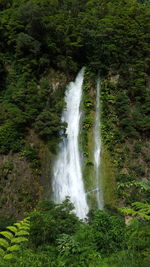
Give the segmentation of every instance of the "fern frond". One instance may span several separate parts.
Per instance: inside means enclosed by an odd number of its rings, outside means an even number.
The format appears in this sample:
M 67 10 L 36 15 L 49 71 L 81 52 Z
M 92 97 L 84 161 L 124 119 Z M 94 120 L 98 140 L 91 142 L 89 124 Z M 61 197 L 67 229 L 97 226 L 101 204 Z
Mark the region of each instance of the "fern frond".
M 127 214 L 136 215 L 136 212 L 133 210 L 129 208 L 123 207 L 124 208 L 119 208 L 119 209 L 122 213 Z
M 7 228 L 7 229 L 14 233 L 15 233 L 19 230 L 14 226 L 9 226 L 5 228 Z
M 26 242 L 29 240 L 27 238 L 23 237 L 15 237 L 17 238 L 13 238 L 11 241 L 11 243 L 14 243 L 18 244 L 22 242 Z
M 150 214 L 150 204 L 138 202 L 134 202 L 132 205 L 134 208 L 139 210 L 145 213 L 146 214 Z
M 10 260 L 14 258 L 14 255 L 11 253 L 7 254 L 3 257 L 5 260 Z
M 23 221 L 25 222 L 29 222 L 30 218 L 31 217 L 26 217 L 26 219 L 25 217 Z
M 13 224 L 18 228 L 20 228 L 22 224 L 21 222 L 18 222 Z
M 0 232 L 0 235 L 5 237 L 4 238 L 0 238 L 0 248 L 0 252 L 1 258 L 2 256 L 4 260 L 9 260 L 16 257 L 16 253 L 20 248 L 20 243 L 25 242 L 26 242 L 29 240 L 25 237 L 29 236 L 30 224 L 29 218 L 25 218 L 25 219 L 19 222 L 16 222 L 13 226 L 9 226 L 7 227 L 8 231 L 4 231 Z
M 5 253 L 3 249 L 0 248 L 0 256 L 4 256 Z
M 2 231 L 1 233 L 0 231 L 0 235 L 4 236 L 5 237 L 10 240 L 15 236 L 10 232 L 8 231 Z
M 30 229 L 30 227 L 28 226 L 22 226 L 18 229 L 21 230 L 29 231 Z
M 7 249 L 7 251 L 11 252 L 18 251 L 20 249 L 20 245 L 15 244 L 15 245 L 12 246 Z
M 24 230 L 19 230 L 17 234 L 16 232 L 16 237 L 19 236 L 25 236 L 29 235 L 29 232 L 28 232 Z
M 31 226 L 30 225 L 30 222 L 24 222 L 22 226 L 20 228 L 24 226 L 27 227 Z
M 139 215 L 144 218 L 148 220 L 150 220 L 150 216 L 149 216 L 142 212 L 136 212 L 137 215 Z
M 138 216 L 138 215 L 147 220 L 150 220 L 150 205 L 148 204 L 143 203 L 139 202 L 134 202 L 133 204 L 132 202 L 133 209 L 124 207 L 125 208 L 119 208 L 120 211 L 125 214 L 131 214 L 133 216 Z
M 4 238 L 0 238 L 0 246 L 5 247 L 3 248 L 7 248 L 9 245 L 9 244 Z

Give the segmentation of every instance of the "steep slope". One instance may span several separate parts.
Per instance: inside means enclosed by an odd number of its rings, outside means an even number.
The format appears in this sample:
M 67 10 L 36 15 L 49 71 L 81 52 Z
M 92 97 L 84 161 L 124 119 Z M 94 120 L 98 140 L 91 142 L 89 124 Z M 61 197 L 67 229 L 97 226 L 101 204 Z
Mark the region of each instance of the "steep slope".
M 12 209 L 12 213 L 20 217 L 25 210 L 32 209 L 40 198 L 47 187 L 52 165 L 53 155 L 57 155 L 57 149 L 61 138 L 59 134 L 61 129 L 64 134 L 66 125 L 61 122 L 61 115 L 64 104 L 64 92 L 67 84 L 76 74 L 79 69 L 85 64 L 88 68 L 84 88 L 83 107 L 84 111 L 81 135 L 81 146 L 83 154 L 83 170 L 85 185 L 88 192 L 95 187 L 94 180 L 93 150 L 94 144 L 92 140 L 95 114 L 96 85 L 95 83 L 98 72 L 100 72 L 101 82 L 101 101 L 102 125 L 101 130 L 103 142 L 102 153 L 102 164 L 104 199 L 106 205 L 127 205 L 134 201 L 148 201 L 150 164 L 149 153 L 149 131 L 150 123 L 149 119 L 150 63 L 149 59 L 150 25 L 149 17 L 150 13 L 149 1 L 131 0 L 118 0 L 114 1 L 92 0 L 86 1 L 73 0 L 56 1 L 50 0 L 9 0 L 0 2 L 0 73 L 1 77 L 0 88 L 0 146 L 1 180 L 0 184 L 2 199 L 1 203 L 2 213 L 9 213 Z M 95 194 L 91 195 L 91 206 L 95 207 Z

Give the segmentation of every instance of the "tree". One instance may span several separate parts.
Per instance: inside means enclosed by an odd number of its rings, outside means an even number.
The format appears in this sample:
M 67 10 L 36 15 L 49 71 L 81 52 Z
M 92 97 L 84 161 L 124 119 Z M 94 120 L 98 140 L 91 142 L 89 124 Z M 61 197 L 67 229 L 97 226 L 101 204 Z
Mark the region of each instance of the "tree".
M 51 245 L 56 243 L 56 240 L 60 234 L 69 234 L 69 235 L 73 233 L 78 229 L 79 225 L 79 221 L 75 214 L 73 213 L 72 212 L 74 208 L 72 204 L 70 203 L 69 199 L 66 199 L 62 204 L 58 204 L 58 205 L 48 201 L 45 201 L 40 204 L 36 211 L 33 211 L 30 215 L 31 228 L 30 229 L 30 242 L 31 240 L 33 246 L 37 247 L 46 244 L 51 244 Z

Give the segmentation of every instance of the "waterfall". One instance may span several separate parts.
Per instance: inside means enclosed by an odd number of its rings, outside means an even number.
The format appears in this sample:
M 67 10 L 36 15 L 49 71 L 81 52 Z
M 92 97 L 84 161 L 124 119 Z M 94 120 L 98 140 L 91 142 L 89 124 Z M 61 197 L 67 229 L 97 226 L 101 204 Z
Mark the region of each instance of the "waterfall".
M 64 121 L 68 124 L 66 133 L 68 137 L 64 137 L 62 142 L 60 145 L 60 150 L 57 158 L 54 165 L 53 174 L 52 191 L 53 189 L 53 199 L 56 203 L 60 203 L 64 200 L 66 196 L 69 196 L 71 201 L 74 205 L 77 216 L 81 219 L 85 219 L 87 212 L 88 214 L 88 209 L 82 176 L 80 157 L 78 139 L 81 113 L 80 112 L 80 104 L 82 96 L 82 87 L 84 76 L 84 67 L 78 74 L 76 78 L 75 82 L 71 82 L 67 88 L 65 97 L 66 107 L 63 112 L 62 117 L 62 121 Z
M 101 157 L 101 143 L 100 126 L 100 80 L 98 77 L 97 81 L 96 92 L 96 104 L 95 119 L 94 136 L 94 163 L 96 175 L 96 181 L 97 195 L 96 193 L 97 198 L 97 202 L 98 208 L 102 210 L 103 208 L 103 198 L 101 185 L 100 180 L 100 175 Z

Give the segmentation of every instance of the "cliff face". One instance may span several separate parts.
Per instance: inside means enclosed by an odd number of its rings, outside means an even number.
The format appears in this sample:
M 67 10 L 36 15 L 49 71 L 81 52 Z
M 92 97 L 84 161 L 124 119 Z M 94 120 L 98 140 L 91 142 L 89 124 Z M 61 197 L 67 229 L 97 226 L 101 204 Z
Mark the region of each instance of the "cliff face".
M 131 72 L 134 70 L 130 70 L 128 76 L 130 77 L 126 81 L 124 75 L 120 70 L 117 71 L 111 70 L 106 77 L 102 77 L 101 82 L 101 93 L 100 97 L 101 105 L 100 112 L 101 120 L 100 129 L 102 142 L 101 157 L 101 163 L 99 175 L 99 180 L 102 185 L 105 206 L 115 206 L 130 205 L 136 201 L 144 201 L 146 198 L 149 202 L 149 192 L 150 188 L 149 183 L 150 171 L 149 156 L 150 150 L 148 132 L 148 95 L 149 87 L 146 79 L 144 82 L 146 87 L 144 96 L 134 97 L 131 94 L 131 89 L 129 86 Z M 83 160 L 83 174 L 85 182 L 85 187 L 88 194 L 88 199 L 90 207 L 96 207 L 96 193 L 95 189 L 96 185 L 94 163 L 94 144 L 93 140 L 95 111 L 96 89 L 96 82 L 97 76 L 91 73 L 87 70 L 86 72 L 83 93 L 83 115 L 80 141 L 82 150 L 84 155 Z
M 0 172 L 1 182 L 0 180 L 1 190 L 1 214 L 5 214 L 12 215 L 16 217 L 22 217 L 25 211 L 30 211 L 35 207 L 39 200 L 46 198 L 50 199 L 51 191 L 51 178 L 53 162 L 57 153 L 57 147 L 60 140 L 54 136 L 53 136 L 46 140 L 42 139 L 36 128 L 31 126 L 27 128 L 22 147 L 20 151 L 16 152 L 10 151 L 8 154 L 0 155 L 0 161 L 1 165 Z M 83 155 L 82 160 L 84 184 L 86 192 L 92 191 L 96 186 L 94 163 L 93 154 L 94 156 L 94 141 L 93 137 L 94 129 L 95 112 L 96 92 L 96 76 L 87 70 L 85 76 L 83 89 L 82 112 L 82 118 L 80 140 L 81 155 Z M 108 151 L 107 154 L 104 147 L 102 150 L 102 165 L 100 177 L 103 181 L 104 200 L 106 204 L 115 204 L 114 187 L 108 185 L 115 179 L 112 164 Z M 67 84 L 73 77 L 64 74 L 51 69 L 46 75 L 50 90 L 48 94 L 47 99 L 53 94 L 59 101 L 60 95 L 63 99 L 65 89 Z M 92 208 L 97 207 L 95 191 L 87 194 L 89 205 Z M 43 130 L 48 126 L 43 124 Z M 52 118 L 48 118 L 49 122 Z
M 99 70 L 102 79 L 101 90 L 101 111 L 102 159 L 103 187 L 105 204 L 124 204 L 128 205 L 135 201 L 144 201 L 148 199 L 150 166 L 149 151 L 150 110 L 149 105 L 150 78 L 149 43 L 150 38 L 149 29 L 149 15 L 150 11 L 148 1 L 103 1 L 99 0 L 79 1 L 15 1 L 11 0 L 0 3 L 0 31 L 1 35 L 0 68 L 1 79 L 0 84 L 0 166 L 1 177 L 0 188 L 2 197 L 1 204 L 2 212 L 12 211 L 15 215 L 22 214 L 22 210 L 30 210 L 43 195 L 47 187 L 50 193 L 49 180 L 53 158 L 57 151 L 58 144 L 60 140 L 59 132 L 65 132 L 66 125 L 61 122 L 61 113 L 64 106 L 64 96 L 65 86 L 83 64 L 91 70 L 87 72 L 85 79 L 83 102 L 83 116 L 80 143 L 83 156 L 82 160 L 84 181 L 87 193 L 95 188 L 95 172 L 93 162 L 93 138 L 96 88 L 95 83 L 97 74 Z M 88 195 L 90 206 L 95 207 L 95 193 Z M 22 201 L 22 194 L 26 195 Z M 24 205 L 25 198 L 28 203 Z
M 112 71 L 102 80 L 102 92 L 101 96 L 102 104 L 102 129 L 101 129 L 104 148 L 104 154 L 108 154 L 114 167 L 115 173 L 116 189 L 117 205 L 130 205 L 135 201 L 149 201 L 148 193 L 150 189 L 149 182 L 150 172 L 149 155 L 150 151 L 148 134 L 149 122 L 148 116 L 149 104 L 148 96 L 149 88 L 147 78 L 141 80 L 143 84 L 141 94 L 140 93 L 141 88 L 139 84 L 139 92 L 134 92 L 135 88 L 129 86 L 134 82 L 130 79 L 134 70 L 130 69 L 128 72 L 128 78 L 125 79 L 126 73 L 122 73 L 122 70 Z M 140 77 L 136 78 L 140 80 Z M 136 83 L 136 79 L 133 81 Z
M 138 131 L 132 122 L 134 114 L 135 102 L 127 96 L 123 89 L 119 92 L 118 88 L 120 76 L 117 74 L 113 75 L 111 74 L 101 80 L 101 93 L 100 97 L 101 105 L 100 111 L 101 119 L 101 123 L 100 128 L 102 141 L 101 162 L 99 174 L 99 178 L 102 188 L 105 206 L 119 206 L 131 204 L 134 201 L 143 201 L 146 197 L 148 200 L 150 167 L 149 152 L 150 150 L 148 137 L 146 133 Z M 12 151 L 0 155 L 0 172 L 1 208 L 0 213 L 21 217 L 25 211 L 30 211 L 35 207 L 39 200 L 45 198 L 49 199 L 51 194 L 51 178 L 53 162 L 57 153 L 58 145 L 60 141 L 59 136 L 52 135 L 48 135 L 48 138 L 44 139 L 41 133 L 50 126 L 47 122 L 53 123 L 50 128 L 59 127 L 59 121 L 47 116 L 41 128 L 39 133 L 35 125 L 26 128 L 22 146 L 20 150 L 16 152 Z M 81 129 L 79 139 L 82 158 L 82 165 L 83 177 L 89 205 L 92 208 L 97 207 L 96 192 L 96 183 L 94 163 L 94 130 L 95 116 L 96 94 L 96 83 L 97 75 L 86 69 L 83 89 Z M 61 72 L 55 71 L 52 68 L 45 76 L 49 84 L 49 89 L 47 97 L 47 101 L 53 94 L 57 100 L 51 113 L 55 115 L 55 107 L 60 100 L 63 102 L 65 89 L 68 83 L 73 77 L 67 75 Z M 60 118 L 64 103 L 61 105 L 59 118 Z M 50 106 L 50 102 L 46 102 L 47 108 Z M 125 112 L 120 114 L 118 111 L 121 109 Z M 36 88 L 40 88 L 39 84 Z
M 0 154 L 0 188 L 1 192 L 0 213 L 1 214 L 11 215 L 18 218 L 22 217 L 24 213 L 31 210 L 35 207 L 39 200 L 46 198 L 50 199 L 51 187 L 51 174 L 53 161 L 56 153 L 59 140 L 56 136 L 49 138 L 52 140 L 46 140 L 42 138 L 37 131 L 35 127 L 30 126 L 25 129 L 25 133 L 21 149 L 17 152 L 11 151 L 8 153 Z M 47 97 L 47 101 L 52 94 L 63 95 L 65 90 L 66 85 L 71 78 L 69 76 L 51 69 L 46 75 L 47 82 L 49 83 L 49 88 L 51 88 Z M 49 103 L 45 104 L 49 107 Z M 53 141 L 54 138 L 54 144 L 52 143 Z M 59 96 L 56 97 L 59 99 Z M 48 119 L 51 121 L 51 118 Z M 59 128 L 59 126 L 55 125 Z M 43 128 L 44 131 L 44 125 Z
M 110 205 L 117 206 L 116 185 L 115 179 L 116 175 L 116 167 L 113 161 L 113 159 L 109 150 L 102 135 L 103 124 L 102 113 L 102 87 L 100 90 L 100 107 L 99 111 L 100 115 L 99 130 L 101 134 L 100 138 L 101 140 L 100 166 L 99 167 L 98 179 L 99 187 L 96 180 L 96 170 L 94 164 L 94 151 L 95 147 L 94 142 L 95 120 L 96 104 L 96 91 L 97 81 L 98 75 L 93 73 L 87 69 L 85 75 L 83 90 L 83 94 L 82 109 L 83 110 L 81 131 L 80 136 L 80 143 L 81 149 L 83 156 L 82 162 L 83 170 L 83 176 L 85 185 L 85 189 L 87 193 L 87 197 L 90 208 L 97 208 L 97 200 L 98 190 L 102 190 L 102 197 L 104 201 L 104 206 Z M 101 86 L 102 84 L 102 78 L 101 80 Z

